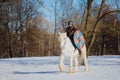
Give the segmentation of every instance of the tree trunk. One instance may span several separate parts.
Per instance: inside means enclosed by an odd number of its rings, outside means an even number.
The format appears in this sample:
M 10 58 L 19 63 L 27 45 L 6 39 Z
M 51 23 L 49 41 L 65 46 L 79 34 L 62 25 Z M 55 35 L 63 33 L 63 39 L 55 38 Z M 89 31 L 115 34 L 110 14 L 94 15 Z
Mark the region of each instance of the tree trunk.
M 13 54 L 10 46 L 8 49 L 8 50 L 10 58 L 13 58 Z
M 104 40 L 105 36 L 103 31 L 102 33 L 102 39 L 101 46 L 101 50 L 100 54 L 102 57 L 104 50 Z
M 98 33 L 96 33 L 98 29 L 98 25 L 97 27 L 99 21 L 99 17 L 100 18 L 102 14 L 102 10 L 104 6 L 105 0 L 102 0 L 101 4 L 97 18 L 97 19 L 93 27 L 93 33 L 91 37 L 90 44 L 88 47 L 87 54 L 88 52 L 88 56 L 91 50 L 96 37 L 96 34 Z
M 87 11 L 86 20 L 85 29 L 86 31 L 86 29 L 88 26 L 88 25 L 91 21 L 91 11 L 92 1 L 94 0 L 88 0 L 87 3 Z
M 54 27 L 55 25 L 54 34 L 53 42 L 54 40 L 53 45 L 53 55 L 56 55 L 55 50 L 56 52 L 56 44 L 55 43 L 57 30 L 57 1 L 55 1 L 55 5 L 54 10 L 55 16 L 54 14 L 55 18 L 54 21 L 55 19 L 55 24 Z

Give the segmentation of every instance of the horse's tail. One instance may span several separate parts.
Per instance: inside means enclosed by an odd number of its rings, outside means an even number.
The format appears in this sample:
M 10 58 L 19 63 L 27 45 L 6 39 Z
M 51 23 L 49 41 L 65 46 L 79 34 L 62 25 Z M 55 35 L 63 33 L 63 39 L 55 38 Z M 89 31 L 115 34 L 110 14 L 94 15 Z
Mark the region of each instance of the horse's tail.
M 84 65 L 84 61 L 83 56 L 81 53 L 78 58 L 78 64 L 79 66 Z
M 84 62 L 84 58 L 88 56 L 85 55 L 87 55 L 86 50 L 86 46 L 84 45 L 82 49 L 79 51 L 79 55 L 78 59 L 79 67 L 81 65 L 85 65 Z

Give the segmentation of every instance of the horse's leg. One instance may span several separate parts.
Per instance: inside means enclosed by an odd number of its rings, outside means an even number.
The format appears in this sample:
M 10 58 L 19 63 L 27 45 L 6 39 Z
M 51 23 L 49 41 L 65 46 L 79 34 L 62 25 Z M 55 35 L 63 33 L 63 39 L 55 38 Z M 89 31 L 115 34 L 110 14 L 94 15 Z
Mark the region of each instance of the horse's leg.
M 73 69 L 73 56 L 71 56 L 70 59 L 70 63 L 69 68 L 70 66 L 69 70 L 69 73 L 73 73 L 74 72 Z
M 76 57 L 75 59 L 74 57 L 75 64 L 75 68 L 74 72 L 77 72 L 78 70 L 78 57 Z
M 87 72 L 89 71 L 88 67 L 88 63 L 86 55 L 84 56 L 82 57 L 84 57 L 85 69 L 84 71 Z
M 59 66 L 60 72 L 64 72 L 65 68 L 64 64 L 63 60 L 64 62 L 64 57 L 65 56 L 61 55 L 59 61 Z
M 84 46 L 82 50 L 83 60 L 84 58 L 83 62 L 84 60 L 85 68 L 85 72 L 88 72 L 89 71 L 88 66 L 87 55 L 86 51 L 86 47 Z

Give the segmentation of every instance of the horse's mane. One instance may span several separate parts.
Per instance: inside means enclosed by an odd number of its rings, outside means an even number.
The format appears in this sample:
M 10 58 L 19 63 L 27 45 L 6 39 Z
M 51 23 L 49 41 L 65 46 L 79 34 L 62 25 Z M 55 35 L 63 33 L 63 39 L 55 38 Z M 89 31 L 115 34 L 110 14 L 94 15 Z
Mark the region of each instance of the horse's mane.
M 68 44 L 71 45 L 67 47 L 71 47 L 70 46 L 74 48 L 74 47 L 69 37 L 68 37 L 66 32 L 62 33 L 59 35 L 64 37 L 62 38 L 67 38 L 63 40 L 67 43 L 67 46 Z M 65 45 L 66 45 L 66 44 L 65 43 Z

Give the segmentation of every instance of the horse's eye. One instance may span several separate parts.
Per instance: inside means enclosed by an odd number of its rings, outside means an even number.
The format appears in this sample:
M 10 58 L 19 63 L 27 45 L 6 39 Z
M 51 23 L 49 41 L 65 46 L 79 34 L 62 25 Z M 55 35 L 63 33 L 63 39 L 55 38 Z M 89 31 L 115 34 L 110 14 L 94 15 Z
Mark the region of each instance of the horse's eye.
M 66 39 L 65 37 L 64 40 Z

